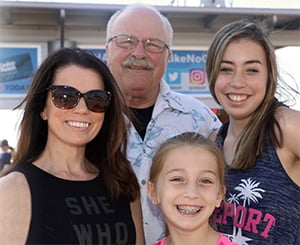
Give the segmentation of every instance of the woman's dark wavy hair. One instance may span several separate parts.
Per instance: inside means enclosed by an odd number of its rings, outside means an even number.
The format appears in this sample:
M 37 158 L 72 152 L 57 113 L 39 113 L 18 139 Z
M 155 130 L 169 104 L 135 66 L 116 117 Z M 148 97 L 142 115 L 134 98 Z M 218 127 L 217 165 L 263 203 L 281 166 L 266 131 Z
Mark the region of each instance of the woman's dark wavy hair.
M 48 87 L 53 83 L 56 72 L 63 67 L 71 65 L 75 65 L 95 71 L 103 78 L 105 90 L 112 92 L 111 104 L 105 114 L 104 122 L 100 131 L 95 138 L 86 145 L 85 156 L 98 170 L 104 181 L 107 190 L 112 200 L 118 199 L 121 195 L 128 196 L 131 202 L 139 197 L 139 185 L 129 162 L 126 157 L 127 131 L 129 125 L 125 116 L 129 116 L 127 108 L 118 86 L 107 66 L 93 54 L 87 51 L 77 48 L 62 48 L 48 56 L 39 67 L 33 79 L 28 92 L 24 100 L 15 109 L 24 107 L 24 112 L 20 126 L 20 136 L 18 142 L 15 164 L 27 164 L 37 160 L 43 151 L 46 145 L 48 133 L 48 127 L 47 122 L 42 119 L 40 115 L 45 106 L 48 93 Z
M 220 29 L 215 35 L 208 51 L 206 65 L 206 70 L 208 78 L 209 86 L 210 91 L 215 100 L 219 103 L 214 90 L 216 81 L 224 54 L 227 47 L 232 41 L 243 39 L 247 39 L 252 40 L 259 44 L 264 50 L 266 57 L 268 73 L 266 94 L 260 105 L 253 114 L 252 118 L 244 129 L 242 133 L 235 152 L 235 156 L 231 165 L 232 168 L 243 169 L 247 169 L 253 165 L 257 157 L 262 157 L 265 136 L 268 140 L 268 141 L 276 146 L 282 146 L 282 132 L 278 122 L 275 117 L 275 113 L 278 107 L 284 105 L 275 98 L 279 77 L 274 48 L 269 38 L 267 30 L 263 28 L 263 24 L 253 19 L 243 19 L 229 24 Z M 279 136 L 276 136 L 276 130 L 278 130 Z

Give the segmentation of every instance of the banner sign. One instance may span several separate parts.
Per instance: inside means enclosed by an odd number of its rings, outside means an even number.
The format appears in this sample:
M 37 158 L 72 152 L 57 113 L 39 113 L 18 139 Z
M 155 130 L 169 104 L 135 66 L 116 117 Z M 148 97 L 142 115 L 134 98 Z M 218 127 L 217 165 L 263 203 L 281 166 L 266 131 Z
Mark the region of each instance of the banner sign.
M 205 70 L 205 65 L 207 54 L 207 50 L 173 50 L 172 53 L 173 53 L 169 62 L 164 78 L 172 89 L 179 92 L 196 95 L 199 94 L 205 94 L 210 95 L 207 82 Z
M 86 49 L 88 50 L 95 54 L 97 57 L 105 63 L 107 63 L 106 52 L 106 50 L 104 49 Z
M 38 56 L 39 54 L 38 47 L 27 47 L 2 47 L 0 44 L 0 96 L 6 95 L 10 96 L 14 95 L 19 96 L 27 93 L 33 74 L 37 70 L 38 64 Z
M 176 91 L 188 94 L 199 95 L 205 95 L 210 96 L 205 70 L 205 64 L 206 60 L 207 52 L 206 50 L 172 50 L 172 55 L 167 68 L 164 78 L 171 88 Z M 107 62 L 105 53 L 105 49 L 92 49 L 86 48 L 95 54 L 98 58 L 105 62 Z

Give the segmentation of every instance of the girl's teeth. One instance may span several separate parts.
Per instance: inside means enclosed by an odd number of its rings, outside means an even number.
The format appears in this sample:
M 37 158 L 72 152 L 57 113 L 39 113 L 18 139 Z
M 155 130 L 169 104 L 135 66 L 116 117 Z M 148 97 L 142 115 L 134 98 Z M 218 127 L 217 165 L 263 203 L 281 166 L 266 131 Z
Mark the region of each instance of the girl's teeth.
M 178 207 L 179 212 L 186 214 L 193 214 L 198 213 L 201 209 L 202 208 L 188 207 Z
M 236 102 L 241 101 L 246 99 L 246 95 L 229 95 L 229 98 L 234 101 L 238 101 Z

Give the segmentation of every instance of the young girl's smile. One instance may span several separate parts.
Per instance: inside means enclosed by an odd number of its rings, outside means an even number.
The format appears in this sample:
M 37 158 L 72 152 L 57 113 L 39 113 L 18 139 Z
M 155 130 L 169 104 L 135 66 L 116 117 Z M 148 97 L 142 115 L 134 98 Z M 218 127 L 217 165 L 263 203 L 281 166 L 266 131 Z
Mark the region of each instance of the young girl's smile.
M 158 178 L 156 189 L 155 202 L 160 205 L 164 211 L 164 215 L 170 226 L 180 227 L 185 230 L 194 229 L 206 222 L 206 223 L 214 209 L 219 206 L 222 199 L 223 194 L 220 188 L 220 183 L 218 179 L 218 168 L 215 156 L 205 149 L 198 147 L 186 145 L 176 149 L 171 150 L 165 160 L 163 168 Z

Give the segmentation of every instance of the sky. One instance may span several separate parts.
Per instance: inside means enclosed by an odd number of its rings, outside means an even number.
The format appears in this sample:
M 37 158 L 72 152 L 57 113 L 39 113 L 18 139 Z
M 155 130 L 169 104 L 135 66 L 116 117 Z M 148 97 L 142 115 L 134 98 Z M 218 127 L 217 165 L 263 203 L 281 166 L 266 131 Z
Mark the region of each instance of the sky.
M 56 2 L 79 3 L 94 3 L 100 4 L 98 3 L 113 4 L 126 4 L 137 3 L 137 2 L 141 3 L 145 3 L 153 5 L 162 5 L 185 6 L 199 6 L 206 2 L 210 2 L 210 0 L 5 0 L 8 1 L 19 1 L 42 2 Z M 225 3 L 226 7 L 254 8 L 287 8 L 294 9 L 296 8 L 300 10 L 300 1 L 298 0 L 240 0 L 214 0 L 214 2 L 219 3 Z

